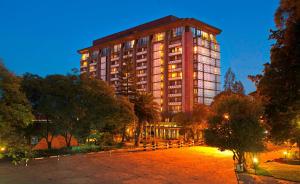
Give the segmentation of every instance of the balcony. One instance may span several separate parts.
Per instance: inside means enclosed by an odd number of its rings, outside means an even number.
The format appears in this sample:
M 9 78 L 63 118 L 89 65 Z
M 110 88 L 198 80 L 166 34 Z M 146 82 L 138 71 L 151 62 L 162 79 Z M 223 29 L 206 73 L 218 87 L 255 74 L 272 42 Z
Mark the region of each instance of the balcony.
M 143 77 L 148 75 L 145 73 L 141 73 L 143 74 L 138 74 L 135 76 L 139 77 Z
M 171 44 L 167 47 L 171 48 L 179 46 L 181 46 L 181 42 L 177 43 Z
M 147 67 L 145 64 L 144 66 L 140 66 L 136 67 L 136 70 L 146 69 Z
M 91 72 L 95 72 L 97 70 L 94 66 L 92 69 L 91 67 L 89 71 Z
M 180 76 L 176 77 L 169 77 L 168 80 L 181 80 L 183 78 Z
M 169 72 L 178 72 L 182 71 L 182 68 L 177 68 L 173 69 L 169 69 Z
M 168 105 L 172 106 L 177 105 L 182 105 L 182 102 L 169 102 Z
M 147 84 L 147 81 L 140 81 L 138 82 L 136 83 L 138 84 Z
M 174 52 L 167 54 L 170 56 L 178 55 L 182 54 L 182 51 L 176 51 L 178 52 Z
M 112 78 L 111 77 L 110 81 L 118 81 L 118 78 L 116 77 Z
M 115 64 L 113 65 L 109 66 L 112 68 L 119 67 L 119 64 Z
M 137 88 L 137 91 L 142 92 L 146 92 L 146 89 L 144 88 Z
M 117 69 L 116 71 L 111 71 L 110 74 L 114 74 L 118 73 Z
M 179 97 L 183 95 L 180 93 L 176 93 L 174 94 L 168 94 L 169 97 Z
M 174 64 L 181 63 L 182 62 L 181 58 L 180 60 L 175 60 L 169 61 L 169 64 Z
M 143 51 L 141 52 L 137 52 L 136 55 L 140 55 L 148 53 L 146 52 L 148 51 Z
M 125 59 L 133 56 L 131 55 L 133 54 L 128 54 L 130 55 L 124 55 L 123 58 Z
M 136 60 L 136 63 L 144 62 L 147 61 L 147 58 L 144 58 Z
M 175 89 L 182 88 L 182 85 L 169 85 L 168 88 L 171 89 Z
M 114 61 L 119 60 L 119 57 L 114 57 L 116 58 L 111 58 L 111 61 Z

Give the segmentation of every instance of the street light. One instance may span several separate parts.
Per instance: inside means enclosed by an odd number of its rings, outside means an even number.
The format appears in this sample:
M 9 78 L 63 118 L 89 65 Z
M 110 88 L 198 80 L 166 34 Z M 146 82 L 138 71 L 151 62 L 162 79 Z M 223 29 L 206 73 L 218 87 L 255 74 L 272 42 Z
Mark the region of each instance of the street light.
M 2 152 L 3 152 L 7 149 L 5 147 L 1 147 L 0 150 Z

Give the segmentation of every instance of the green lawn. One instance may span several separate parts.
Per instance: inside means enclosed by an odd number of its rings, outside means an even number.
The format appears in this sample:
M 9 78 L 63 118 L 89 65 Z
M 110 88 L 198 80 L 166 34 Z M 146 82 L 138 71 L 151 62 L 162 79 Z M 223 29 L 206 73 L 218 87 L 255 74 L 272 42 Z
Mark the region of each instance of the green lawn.
M 272 176 L 276 178 L 281 179 L 293 181 L 300 182 L 300 165 L 293 165 L 283 164 L 276 162 L 269 162 L 265 163 L 261 163 L 257 169 L 256 172 L 257 175 Z M 250 173 L 254 174 L 254 171 L 250 171 Z

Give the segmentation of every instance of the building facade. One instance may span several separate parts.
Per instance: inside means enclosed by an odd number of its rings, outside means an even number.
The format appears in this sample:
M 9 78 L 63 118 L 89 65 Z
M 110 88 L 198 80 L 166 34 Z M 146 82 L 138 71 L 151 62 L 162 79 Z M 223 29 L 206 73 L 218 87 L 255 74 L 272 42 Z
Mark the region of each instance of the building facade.
M 130 73 L 126 73 L 124 77 L 134 76 L 136 87 L 138 91 L 152 93 L 155 100 L 161 107 L 161 111 L 176 112 L 182 111 L 187 112 L 192 111 L 193 105 L 197 103 L 201 103 L 209 105 L 220 90 L 220 47 L 216 39 L 221 30 L 202 22 L 192 18 L 180 18 L 173 16 L 168 16 L 104 37 L 93 41 L 93 45 L 78 51 L 81 55 L 80 66 L 80 72 L 103 80 L 112 86 L 117 87 L 120 83 L 120 74 L 125 67 L 130 65 L 133 69 Z

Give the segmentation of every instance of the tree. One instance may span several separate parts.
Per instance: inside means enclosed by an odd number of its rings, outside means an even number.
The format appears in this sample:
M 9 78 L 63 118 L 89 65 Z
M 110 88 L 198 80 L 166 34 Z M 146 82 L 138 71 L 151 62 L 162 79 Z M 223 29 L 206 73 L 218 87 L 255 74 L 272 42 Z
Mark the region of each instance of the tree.
M 190 134 L 191 133 L 190 128 L 190 127 L 193 122 L 192 113 L 190 112 L 178 112 L 174 117 L 175 122 L 177 122 L 181 127 L 182 125 L 181 132 L 181 134 L 182 132 L 184 136 L 184 140 L 187 141 Z
M 128 125 L 135 121 L 136 117 L 134 113 L 134 105 L 131 103 L 129 101 L 127 97 L 122 97 L 122 96 L 117 98 L 117 105 L 116 114 L 113 115 L 117 118 L 118 118 L 119 122 L 119 127 L 121 127 L 121 130 L 118 132 L 121 132 L 122 136 L 122 142 L 126 141 L 125 140 L 126 133 L 126 129 Z
M 81 78 L 81 89 L 83 90 L 85 107 L 86 106 L 87 108 L 85 120 L 91 122 L 91 129 L 96 130 L 100 132 L 106 132 L 110 134 L 114 134 L 121 133 L 124 142 L 125 136 L 125 132 L 126 128 L 129 124 L 135 120 L 134 110 L 133 103 L 129 102 L 128 97 L 122 96 L 115 96 L 113 89 L 109 86 L 103 81 L 97 79 L 89 78 L 83 75 Z
M 143 128 L 145 122 L 153 122 L 159 119 L 159 106 L 154 100 L 152 95 L 147 93 L 144 94 L 137 94 L 135 98 L 134 100 L 133 98 L 134 104 L 134 110 L 136 117 L 137 115 L 138 120 L 135 133 L 135 146 L 138 146 L 140 141 L 140 137 L 141 131 Z
M 196 104 L 193 109 L 192 116 L 193 122 L 191 125 L 191 129 L 193 133 L 193 138 L 198 141 L 199 139 L 199 133 L 201 133 L 202 134 L 207 127 L 208 125 L 208 118 L 209 118 L 211 114 L 211 110 L 210 107 L 204 104 Z
M 184 138 L 186 141 L 190 137 L 195 140 L 199 140 L 199 134 L 201 134 L 203 130 L 207 127 L 207 121 L 210 114 L 210 107 L 203 104 L 195 104 L 192 112 L 180 112 L 175 115 L 174 119 L 178 124 L 182 126 L 182 129 L 184 134 Z
M 80 88 L 80 80 L 79 76 L 75 75 L 59 76 L 61 75 L 54 75 L 49 78 L 54 78 L 54 82 L 52 88 L 52 94 L 56 96 L 56 101 L 57 107 L 54 113 L 53 119 L 60 123 L 58 125 L 60 134 L 65 138 L 66 143 L 67 147 L 71 146 L 70 144 L 73 137 L 81 138 L 81 135 L 85 135 L 89 132 L 90 128 L 89 127 L 88 122 L 84 121 L 85 115 L 86 117 L 87 110 L 83 103 L 83 96 L 84 96 L 83 92 Z
M 24 157 L 26 157 L 29 147 L 28 148 L 29 143 L 25 137 L 26 132 L 25 131 L 26 127 L 32 123 L 33 117 L 31 113 L 31 108 L 26 96 L 22 93 L 20 83 L 20 79 L 8 71 L 2 63 L 0 63 L 0 143 L 6 146 L 9 154 L 14 160 L 18 161 Z
M 242 164 L 245 163 L 245 152 L 257 152 L 262 151 L 264 147 L 263 143 L 264 133 L 264 128 L 260 120 L 263 110 L 260 102 L 255 100 L 251 97 L 243 95 L 230 93 L 218 97 L 218 99 L 213 102 L 212 107 L 212 114 L 208 122 L 208 128 L 205 132 L 205 136 L 207 144 L 218 147 L 222 150 L 226 149 L 231 150 L 234 154 L 234 158 L 237 158 L 238 164 Z
M 235 81 L 232 87 L 232 92 L 238 94 L 245 94 L 244 86 L 243 85 L 241 81 Z
M 232 91 L 235 81 L 235 75 L 231 69 L 232 68 L 229 68 L 226 73 L 225 75 L 224 84 L 224 91 Z
M 56 96 L 51 93 L 53 85 L 52 86 L 53 81 L 50 77 L 46 79 L 34 74 L 27 73 L 23 75 L 21 84 L 22 88 L 32 107 L 32 112 L 35 118 L 34 118 L 36 123 L 32 126 L 27 127 L 27 131 L 30 132 L 28 136 L 37 136 L 40 138 L 44 138 L 47 144 L 48 149 L 52 149 L 52 141 L 54 136 L 58 134 L 58 127 L 54 117 L 54 112 L 56 112 L 57 106 L 56 100 Z
M 265 117 L 271 128 L 270 133 L 274 142 L 280 143 L 284 141 L 289 140 L 298 144 L 300 151 L 300 127 L 299 123 L 300 105 L 300 50 L 300 1 L 294 0 L 281 0 L 278 8 L 275 14 L 275 23 L 278 30 L 271 30 L 270 40 L 271 39 L 275 40 L 275 44 L 271 47 L 271 62 L 264 65 L 263 76 L 258 76 L 257 85 L 257 93 L 263 97 L 265 109 Z

